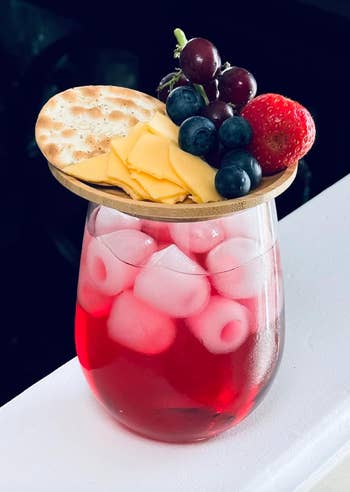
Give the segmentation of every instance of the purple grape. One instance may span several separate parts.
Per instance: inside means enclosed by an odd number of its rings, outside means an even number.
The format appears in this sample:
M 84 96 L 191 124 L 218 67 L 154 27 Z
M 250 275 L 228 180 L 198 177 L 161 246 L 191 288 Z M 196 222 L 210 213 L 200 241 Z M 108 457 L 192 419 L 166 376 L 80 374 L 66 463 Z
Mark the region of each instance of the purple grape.
M 217 130 L 225 120 L 233 116 L 234 116 L 234 111 L 231 105 L 222 101 L 218 100 L 217 101 L 213 101 L 201 109 L 200 114 L 205 117 L 211 120 L 215 125 Z
M 243 68 L 237 67 L 230 67 L 223 72 L 219 78 L 219 87 L 220 99 L 226 102 L 231 103 L 238 107 L 242 107 L 255 96 L 257 89 L 256 81 L 252 74 Z
M 204 84 L 203 83 L 203 87 L 210 102 L 211 101 L 215 101 L 217 100 L 219 96 L 218 85 L 218 81 L 216 78 L 212 80 Z
M 176 88 L 176 87 L 189 85 L 190 83 L 183 73 L 182 72 L 180 76 L 174 83 L 166 85 L 165 87 L 161 88 L 162 86 L 178 75 L 178 72 L 171 72 L 162 78 L 158 85 L 157 90 L 157 96 L 162 102 L 166 102 L 166 100 L 168 96 L 172 89 Z
M 217 70 L 221 65 L 221 58 L 215 46 L 209 41 L 203 38 L 194 38 L 189 40 L 182 50 L 180 56 L 180 65 L 186 77 L 193 83 L 204 84 L 213 79 Z

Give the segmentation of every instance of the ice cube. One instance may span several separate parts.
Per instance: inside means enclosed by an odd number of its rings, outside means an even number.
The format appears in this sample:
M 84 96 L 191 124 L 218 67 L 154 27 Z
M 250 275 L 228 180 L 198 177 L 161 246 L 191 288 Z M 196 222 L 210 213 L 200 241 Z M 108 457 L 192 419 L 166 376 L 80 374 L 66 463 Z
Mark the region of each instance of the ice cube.
M 152 237 L 138 230 L 120 230 L 100 237 L 101 240 L 117 258 L 129 264 L 136 266 L 144 265 L 152 254 L 156 251 L 157 247 L 156 243 Z
M 284 300 L 283 289 L 283 280 L 278 257 L 274 248 L 260 258 L 266 273 L 264 283 L 258 295 L 247 299 L 241 299 L 241 302 L 247 307 L 251 314 L 251 325 L 250 329 L 253 334 L 272 326 L 276 326 L 282 313 Z
M 190 316 L 199 312 L 204 308 L 208 301 L 210 293 L 210 285 L 206 277 L 205 272 L 197 263 L 187 256 L 176 245 L 172 245 L 153 254 L 148 263 L 140 272 L 135 280 L 134 291 L 136 296 L 155 308 L 171 316 L 180 318 Z
M 225 237 L 224 228 L 219 220 L 212 220 L 208 221 L 191 223 L 174 223 L 169 225 L 170 233 L 172 238 L 179 248 L 186 252 L 190 251 L 196 253 L 205 253 L 221 242 Z
M 221 222 L 225 232 L 226 238 L 235 237 L 244 237 L 253 239 L 259 242 L 262 252 L 269 251 L 276 241 L 276 233 L 274 225 L 277 219 L 275 217 L 276 214 L 274 206 L 265 203 L 256 207 L 248 209 L 221 219 Z
M 87 312 L 91 314 L 96 317 L 106 316 L 108 313 L 112 304 L 113 299 L 111 296 L 107 296 L 98 291 L 92 280 L 89 276 L 86 270 L 83 267 L 80 271 L 77 292 L 77 299 L 81 307 Z
M 176 334 L 176 330 L 174 322 L 167 316 L 154 309 L 139 299 L 137 299 L 131 291 L 125 291 L 118 296 L 114 302 L 111 311 L 107 324 L 109 336 L 115 341 L 123 345 L 132 350 L 151 355 L 160 353 L 168 349 L 173 342 Z
M 268 268 L 264 263 L 261 254 L 260 247 L 258 242 L 248 238 L 239 237 L 228 239 L 221 243 L 208 253 L 206 261 L 207 270 L 211 273 L 211 280 L 214 286 L 219 293 L 229 298 L 236 299 L 240 299 L 252 297 L 258 295 L 264 283 L 266 277 L 269 273 Z
M 224 230 L 226 238 L 237 237 L 245 237 L 257 240 L 259 240 L 259 224 L 257 210 L 256 208 L 251 208 L 241 212 L 230 215 L 221 219 L 221 224 Z
M 164 222 L 149 220 L 142 220 L 142 231 L 151 236 L 158 242 L 163 243 L 167 243 L 171 242 L 171 239 L 169 231 L 168 224 Z
M 122 261 L 115 257 L 108 247 L 98 238 L 94 238 L 90 243 L 88 247 L 86 260 L 87 264 L 87 269 L 90 276 L 97 289 L 102 293 L 106 295 L 115 295 L 123 290 L 132 286 L 138 271 L 138 268 L 130 265 Z
M 88 247 L 86 260 L 88 273 L 99 291 L 107 295 L 115 295 L 132 286 L 141 265 L 145 264 L 147 260 L 156 249 L 156 245 L 153 239 L 140 231 L 134 230 L 121 230 L 92 239 Z
M 100 206 L 97 212 L 95 220 L 94 228 L 94 232 L 96 236 L 110 233 L 119 230 L 125 229 L 140 230 L 141 228 L 141 220 L 137 218 L 123 213 L 117 210 L 103 206 Z
M 235 301 L 218 296 L 212 296 L 208 304 L 201 313 L 191 317 L 186 320 L 187 324 L 194 335 L 198 340 L 202 342 L 209 352 L 216 354 L 222 354 L 232 352 L 242 345 L 249 333 L 249 311 L 242 305 Z

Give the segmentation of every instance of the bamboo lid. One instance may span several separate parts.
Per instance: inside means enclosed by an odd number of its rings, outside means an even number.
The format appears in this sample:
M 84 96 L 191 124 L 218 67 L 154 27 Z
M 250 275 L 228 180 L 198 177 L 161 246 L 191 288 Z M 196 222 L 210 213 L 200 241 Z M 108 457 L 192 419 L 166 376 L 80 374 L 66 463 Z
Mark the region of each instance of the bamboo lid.
M 119 188 L 94 185 L 80 181 L 66 174 L 48 162 L 51 173 L 62 185 L 75 194 L 92 202 L 103 205 L 140 218 L 176 222 L 187 222 L 213 219 L 252 207 L 271 200 L 283 193 L 294 181 L 298 167 L 297 163 L 283 171 L 272 176 L 264 177 L 259 187 L 243 197 L 215 202 L 200 204 L 195 204 L 189 199 L 182 203 L 172 204 L 165 204 L 134 200 Z

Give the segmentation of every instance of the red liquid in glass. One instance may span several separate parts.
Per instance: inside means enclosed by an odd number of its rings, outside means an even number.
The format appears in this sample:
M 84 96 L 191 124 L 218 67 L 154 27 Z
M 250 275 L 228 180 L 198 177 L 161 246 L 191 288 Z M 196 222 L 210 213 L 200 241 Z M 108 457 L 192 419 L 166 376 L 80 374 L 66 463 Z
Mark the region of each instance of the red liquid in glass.
M 163 352 L 151 355 L 130 349 L 109 337 L 107 326 L 109 310 L 107 305 L 105 313 L 89 314 L 78 302 L 76 310 L 76 344 L 78 356 L 87 379 L 96 397 L 117 420 L 134 431 L 157 440 L 184 442 L 208 438 L 229 428 L 244 418 L 256 405 L 263 391 L 272 380 L 281 351 L 281 327 L 283 323 L 283 303 L 278 251 L 276 245 L 263 255 L 263 262 L 269 266 L 270 274 L 258 296 L 237 301 L 249 309 L 250 317 L 249 335 L 237 349 L 229 353 L 211 353 L 190 331 L 184 319 L 174 319 L 176 330 L 174 342 Z M 204 266 L 204 255 L 196 254 L 196 261 Z M 82 260 L 80 276 L 83 272 L 84 264 Z M 211 285 L 212 295 L 217 293 Z

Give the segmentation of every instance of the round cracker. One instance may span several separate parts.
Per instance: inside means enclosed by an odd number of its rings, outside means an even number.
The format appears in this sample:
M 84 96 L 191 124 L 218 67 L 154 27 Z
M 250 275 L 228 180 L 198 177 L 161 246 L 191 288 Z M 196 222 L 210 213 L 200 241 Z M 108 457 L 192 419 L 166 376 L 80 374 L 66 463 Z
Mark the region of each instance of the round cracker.
M 165 105 L 157 99 L 136 90 L 114 86 L 97 85 L 76 87 L 57 94 L 48 100 L 39 113 L 35 129 L 35 135 L 36 141 L 41 151 L 49 162 L 62 171 L 67 166 L 108 151 L 111 138 L 118 136 L 125 136 L 131 127 L 137 123 L 150 120 L 157 111 L 165 113 Z

